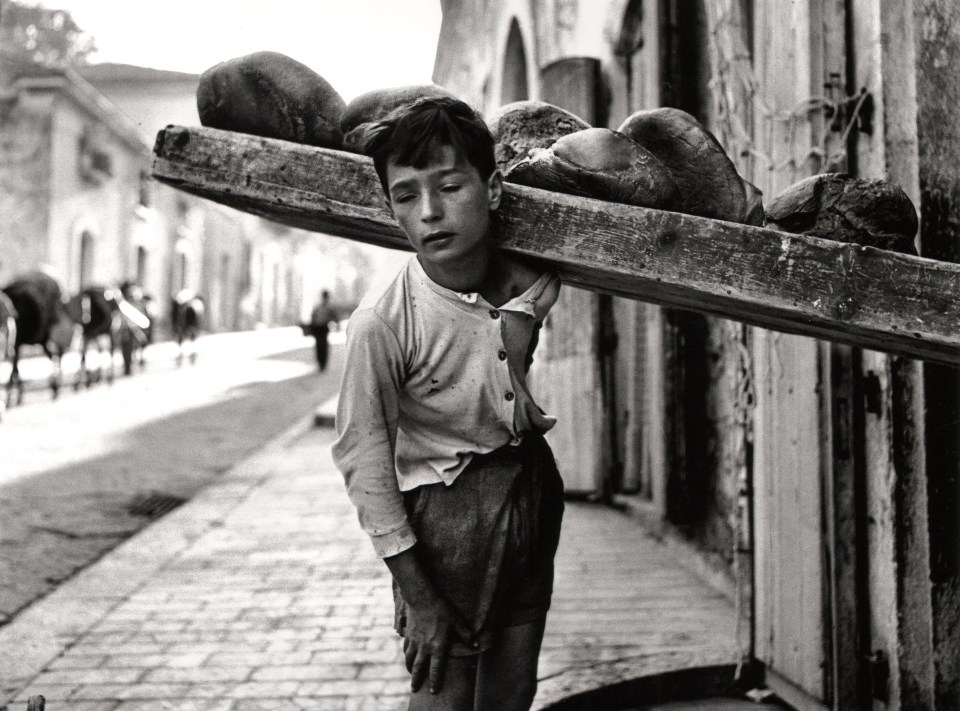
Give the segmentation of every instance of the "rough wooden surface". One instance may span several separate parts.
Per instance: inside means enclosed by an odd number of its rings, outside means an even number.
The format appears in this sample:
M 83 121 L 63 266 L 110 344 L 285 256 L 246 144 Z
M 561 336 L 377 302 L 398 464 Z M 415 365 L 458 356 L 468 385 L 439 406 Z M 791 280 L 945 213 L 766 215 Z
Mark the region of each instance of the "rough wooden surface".
M 937 362 L 960 364 L 960 265 L 753 227 L 507 185 L 500 212 L 502 249 L 538 260 L 556 270 L 567 283 L 596 291 L 705 312 L 776 330 L 827 339 Z M 153 175 L 161 181 L 197 195 L 292 226 L 395 248 L 407 248 L 405 239 L 385 206 L 371 161 L 356 155 L 212 129 L 170 126 L 158 134 Z

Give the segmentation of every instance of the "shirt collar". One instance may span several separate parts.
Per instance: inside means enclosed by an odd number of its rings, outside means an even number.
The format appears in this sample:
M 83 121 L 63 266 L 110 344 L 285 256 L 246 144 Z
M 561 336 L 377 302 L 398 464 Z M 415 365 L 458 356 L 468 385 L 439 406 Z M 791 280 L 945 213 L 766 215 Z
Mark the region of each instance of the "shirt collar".
M 536 304 L 550 278 L 548 273 L 543 274 L 524 292 L 499 307 L 495 307 L 488 303 L 478 292 L 459 292 L 446 288 L 432 280 L 426 273 L 415 255 L 411 260 L 413 269 L 421 281 L 432 290 L 448 300 L 486 309 L 497 309 L 501 311 L 511 311 L 524 313 L 532 317 L 536 317 Z

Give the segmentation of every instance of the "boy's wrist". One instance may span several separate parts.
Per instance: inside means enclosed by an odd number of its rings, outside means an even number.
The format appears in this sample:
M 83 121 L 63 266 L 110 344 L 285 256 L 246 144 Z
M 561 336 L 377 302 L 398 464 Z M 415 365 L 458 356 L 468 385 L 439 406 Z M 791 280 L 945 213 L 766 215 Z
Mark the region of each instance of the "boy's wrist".
M 379 558 L 384 559 L 398 555 L 411 548 L 416 544 L 417 539 L 409 525 L 405 523 L 404 525 L 388 533 L 370 536 L 375 552 Z
M 425 573 L 417 555 L 417 546 L 415 545 L 398 554 L 384 559 L 407 604 L 414 608 L 433 609 L 444 603 Z

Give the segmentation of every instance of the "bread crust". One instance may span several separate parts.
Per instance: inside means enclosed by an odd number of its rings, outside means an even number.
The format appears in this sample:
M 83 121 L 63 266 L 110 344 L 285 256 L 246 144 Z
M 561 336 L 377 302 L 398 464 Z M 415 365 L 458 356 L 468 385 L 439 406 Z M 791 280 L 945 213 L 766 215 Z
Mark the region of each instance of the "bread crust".
M 915 206 L 906 194 L 899 186 L 884 180 L 864 180 L 841 173 L 829 173 L 812 176 L 793 184 L 774 197 L 766 209 L 766 225 L 783 231 L 854 243 L 909 254 L 917 254 L 914 241 L 918 228 L 918 220 Z
M 211 67 L 201 75 L 197 92 L 197 105 L 201 124 L 209 127 L 336 149 L 342 148 L 342 137 L 338 124 L 345 105 L 341 96 L 325 79 L 305 65 L 283 54 L 263 51 L 231 59 Z
M 760 202 L 760 191 L 742 179 L 717 139 L 691 115 L 679 109 L 665 108 L 638 111 L 627 118 L 618 129 L 656 156 L 670 171 L 680 191 L 677 210 L 682 213 L 747 224 L 762 224 L 762 209 L 758 206 Z
M 504 105 L 491 115 L 487 122 L 495 141 L 495 155 L 498 168 L 505 173 L 519 161 L 527 157 L 531 150 L 548 148 L 561 137 L 589 128 L 589 124 L 573 114 L 551 104 L 538 101 L 519 101 Z
M 677 198 L 677 187 L 670 173 L 657 158 L 623 134 L 604 128 L 591 128 L 560 137 L 548 148 L 533 149 L 529 156 L 515 163 L 506 173 L 506 180 L 534 187 L 615 202 L 665 210 L 673 209 Z

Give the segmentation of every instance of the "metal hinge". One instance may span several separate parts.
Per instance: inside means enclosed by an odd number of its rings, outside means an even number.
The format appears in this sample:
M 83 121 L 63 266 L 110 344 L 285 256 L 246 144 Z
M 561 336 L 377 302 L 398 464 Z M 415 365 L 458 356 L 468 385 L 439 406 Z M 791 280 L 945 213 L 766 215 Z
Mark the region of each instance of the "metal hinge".
M 873 654 L 865 656 L 870 676 L 871 693 L 873 698 L 884 703 L 889 702 L 889 691 L 888 687 L 890 674 L 889 661 L 882 650 L 876 650 Z

